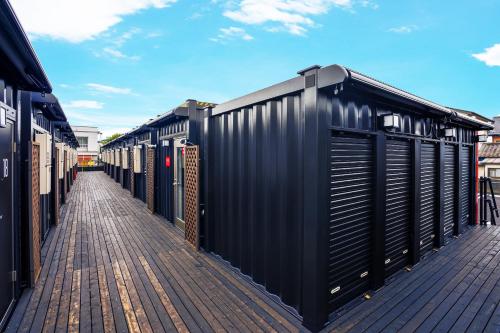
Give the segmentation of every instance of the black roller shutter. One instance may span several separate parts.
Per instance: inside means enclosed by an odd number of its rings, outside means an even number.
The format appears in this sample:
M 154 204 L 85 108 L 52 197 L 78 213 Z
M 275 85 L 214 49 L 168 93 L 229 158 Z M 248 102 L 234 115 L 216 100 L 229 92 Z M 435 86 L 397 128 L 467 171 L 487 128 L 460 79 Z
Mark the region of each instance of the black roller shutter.
M 423 255 L 433 248 L 435 226 L 437 222 L 437 204 L 438 198 L 437 175 L 438 168 L 437 153 L 437 148 L 436 144 L 427 142 L 422 142 L 421 149 L 421 177 L 420 216 L 420 254 Z
M 334 136 L 331 141 L 330 164 L 330 194 L 329 251 L 329 275 L 330 307 L 332 311 L 369 288 L 369 275 L 371 259 L 371 244 L 372 224 L 374 212 L 374 174 L 375 170 L 374 153 L 374 146 L 372 138 L 352 136 Z
M 456 149 L 455 145 L 445 145 L 444 175 L 444 233 L 446 237 L 452 236 L 455 222 L 455 196 L 456 192 L 455 179 L 455 161 Z
M 407 265 L 409 256 L 409 237 L 410 215 L 410 201 L 411 157 L 410 141 L 396 140 L 388 139 L 386 145 L 386 214 L 385 258 L 385 271 L 387 276 L 402 268 Z
M 462 146 L 461 167 L 462 167 L 461 174 L 462 177 L 461 182 L 461 190 L 462 218 L 461 225 L 467 225 L 470 220 L 470 203 L 471 181 L 471 148 L 468 146 Z

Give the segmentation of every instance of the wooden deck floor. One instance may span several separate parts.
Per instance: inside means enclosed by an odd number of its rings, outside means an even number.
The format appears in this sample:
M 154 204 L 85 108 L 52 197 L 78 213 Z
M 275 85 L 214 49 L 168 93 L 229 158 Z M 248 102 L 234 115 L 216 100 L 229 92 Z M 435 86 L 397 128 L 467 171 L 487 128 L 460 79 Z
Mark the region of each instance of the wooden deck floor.
M 101 172 L 80 173 L 67 203 L 64 207 L 61 225 L 54 229 L 43 250 L 44 262 L 40 278 L 35 288 L 25 292 L 7 328 L 7 332 L 91 332 L 171 332 L 176 330 L 181 332 L 244 331 L 248 332 L 279 331 L 298 331 L 301 322 L 265 294 L 227 266 L 208 254 L 196 253 L 185 244 L 180 231 L 159 217 L 150 214 L 143 203 L 133 198 L 115 182 Z
M 458 241 L 453 241 L 415 266 L 411 272 L 401 272 L 390 281 L 367 301 L 358 300 L 358 305 L 351 304 L 349 309 L 341 311 L 327 330 L 334 332 L 488 332 L 496 333 L 500 332 L 500 226 L 473 227 Z
M 181 232 L 161 218 L 150 214 L 143 203 L 135 199 L 102 172 L 81 173 L 71 192 L 68 204 L 63 207 L 62 224 L 53 230 L 43 249 L 44 263 L 40 279 L 35 288 L 24 292 L 6 332 L 128 332 L 187 332 L 234 331 L 255 332 L 264 331 L 291 332 L 303 330 L 298 319 L 290 314 L 271 297 L 225 264 L 206 253 L 195 253 L 184 242 Z M 476 227 L 457 240 L 425 259 L 410 272 L 400 272 L 367 301 L 358 299 L 332 317 L 333 321 L 323 332 L 449 332 L 500 332 L 500 227 Z

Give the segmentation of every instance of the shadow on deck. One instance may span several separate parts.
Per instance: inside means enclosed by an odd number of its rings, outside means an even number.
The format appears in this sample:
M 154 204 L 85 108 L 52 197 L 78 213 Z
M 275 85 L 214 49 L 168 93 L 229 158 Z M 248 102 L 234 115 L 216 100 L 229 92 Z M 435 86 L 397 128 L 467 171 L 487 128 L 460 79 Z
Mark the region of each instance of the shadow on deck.
M 6 332 L 62 332 L 66 331 L 99 332 L 148 332 L 275 331 L 282 332 L 303 330 L 300 321 L 260 288 L 253 285 L 244 277 L 211 255 L 202 252 L 196 253 L 185 243 L 180 231 L 161 218 L 150 214 L 143 203 L 133 198 L 115 182 L 101 172 L 87 172 L 80 175 L 63 210 L 61 225 L 53 230 L 43 249 L 44 265 L 36 287 L 25 291 L 9 324 Z M 447 246 L 426 258 L 410 272 L 400 272 L 367 301 L 358 299 L 332 317 L 332 323 L 323 331 L 344 332 L 412 331 L 461 332 L 500 332 L 500 227 L 474 227 L 458 241 L 453 241 Z

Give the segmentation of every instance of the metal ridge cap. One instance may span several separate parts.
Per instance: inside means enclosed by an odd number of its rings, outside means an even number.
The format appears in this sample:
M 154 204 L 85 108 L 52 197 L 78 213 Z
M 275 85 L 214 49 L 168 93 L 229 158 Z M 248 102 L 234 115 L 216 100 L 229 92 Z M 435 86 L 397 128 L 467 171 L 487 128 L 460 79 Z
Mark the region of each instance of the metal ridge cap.
M 256 104 L 260 102 L 299 91 L 304 89 L 304 84 L 303 77 L 297 76 L 293 78 L 270 86 L 231 100 L 225 102 L 214 107 L 212 115 L 215 115 L 227 112 L 233 110 L 243 108 L 250 105 Z
M 454 114 L 454 111 L 448 108 L 403 90 L 368 76 L 351 69 L 346 68 L 350 75 L 350 79 L 354 80 L 373 87 L 384 90 L 391 93 L 420 104 L 427 106 L 439 111 L 443 112 L 448 115 Z
M 458 112 L 456 113 L 456 117 L 473 123 L 481 125 L 486 129 L 492 129 L 495 127 L 491 124 L 478 119 L 474 118 L 462 113 Z

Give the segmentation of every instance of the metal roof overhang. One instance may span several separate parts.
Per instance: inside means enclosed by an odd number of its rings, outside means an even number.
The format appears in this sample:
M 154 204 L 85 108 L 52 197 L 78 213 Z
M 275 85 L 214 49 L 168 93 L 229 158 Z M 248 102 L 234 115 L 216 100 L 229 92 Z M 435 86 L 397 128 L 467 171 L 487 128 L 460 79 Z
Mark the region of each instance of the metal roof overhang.
M 35 52 L 9 2 L 5 0 L 0 2 L 0 55 L 2 59 L 0 63 L 0 71 L 8 77 L 1 77 L 7 80 L 24 90 L 44 92 L 50 93 L 52 89 L 51 85 Z
M 454 121 L 472 126 L 479 129 L 489 129 L 493 128 L 490 124 L 473 118 L 463 114 L 459 114 L 455 111 L 430 101 L 424 99 L 384 83 L 340 65 L 333 65 L 325 67 L 313 66 L 308 69 L 318 68 L 317 85 L 319 89 L 325 88 L 341 84 L 346 84 L 350 83 L 354 84 L 359 88 L 369 89 L 372 93 L 402 102 L 406 104 L 410 104 L 433 114 L 448 117 Z M 254 104 L 264 101 L 299 92 L 304 89 L 304 79 L 300 76 L 258 91 L 218 105 L 213 110 L 213 115 L 221 114 L 232 110 L 245 108 Z M 302 75 L 306 70 L 298 72 Z
M 119 142 L 124 139 L 143 133 L 152 129 L 152 128 L 156 128 L 160 127 L 165 123 L 172 119 L 172 118 L 180 116 L 184 117 L 188 117 L 188 108 L 185 106 L 180 106 L 168 111 L 161 115 L 156 118 L 152 119 L 136 128 L 135 128 L 119 137 L 109 142 L 102 146 L 102 149 L 112 144 Z
M 36 106 L 42 109 L 42 110 L 46 115 L 49 120 L 60 121 L 66 122 L 67 119 L 63 110 L 57 98 L 52 94 L 48 94 L 36 92 L 32 92 L 31 97 L 32 103 Z

